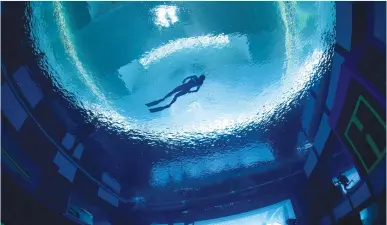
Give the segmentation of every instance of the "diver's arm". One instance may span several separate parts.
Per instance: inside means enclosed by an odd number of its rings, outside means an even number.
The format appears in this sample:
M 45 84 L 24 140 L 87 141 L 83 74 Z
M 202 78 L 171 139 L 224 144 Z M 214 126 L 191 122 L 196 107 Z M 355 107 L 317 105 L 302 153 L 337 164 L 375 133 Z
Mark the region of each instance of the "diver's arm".
M 188 92 L 191 93 L 198 92 L 201 86 L 202 85 L 198 86 L 197 86 L 196 90 L 190 91 Z
M 186 77 L 183 81 L 182 83 L 184 84 L 188 79 L 191 79 L 197 77 L 195 76 L 188 76 L 190 77 Z

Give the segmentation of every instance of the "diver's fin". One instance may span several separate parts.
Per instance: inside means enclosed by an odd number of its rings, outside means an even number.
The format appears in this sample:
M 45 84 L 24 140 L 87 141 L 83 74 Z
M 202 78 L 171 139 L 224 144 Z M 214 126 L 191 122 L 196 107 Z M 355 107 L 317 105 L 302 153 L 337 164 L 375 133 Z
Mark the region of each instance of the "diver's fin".
M 146 106 L 150 107 L 158 104 L 164 100 L 165 99 L 159 99 L 161 100 L 157 100 L 146 104 Z
M 152 113 L 161 111 L 167 108 L 170 108 L 168 106 L 164 106 L 162 107 L 158 107 L 149 109 L 150 112 Z

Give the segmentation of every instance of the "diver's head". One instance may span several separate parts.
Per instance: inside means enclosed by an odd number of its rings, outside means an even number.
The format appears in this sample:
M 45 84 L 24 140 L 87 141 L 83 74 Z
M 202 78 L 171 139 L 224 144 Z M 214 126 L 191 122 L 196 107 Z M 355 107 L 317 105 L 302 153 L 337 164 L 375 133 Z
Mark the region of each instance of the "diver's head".
M 203 74 L 199 76 L 199 79 L 202 81 L 206 80 L 205 79 L 205 74 L 204 76 Z

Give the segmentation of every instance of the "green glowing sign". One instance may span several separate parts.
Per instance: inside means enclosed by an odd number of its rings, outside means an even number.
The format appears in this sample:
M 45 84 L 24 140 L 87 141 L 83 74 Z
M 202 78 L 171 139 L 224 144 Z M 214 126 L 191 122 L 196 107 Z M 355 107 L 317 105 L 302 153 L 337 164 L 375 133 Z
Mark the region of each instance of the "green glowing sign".
M 361 95 L 360 95 L 357 100 L 355 108 L 352 114 L 348 125 L 347 126 L 344 134 L 348 142 L 358 157 L 362 165 L 368 173 L 380 162 L 385 154 L 386 150 L 386 143 L 385 139 L 386 125 L 382 118 L 375 110 L 367 100 Z

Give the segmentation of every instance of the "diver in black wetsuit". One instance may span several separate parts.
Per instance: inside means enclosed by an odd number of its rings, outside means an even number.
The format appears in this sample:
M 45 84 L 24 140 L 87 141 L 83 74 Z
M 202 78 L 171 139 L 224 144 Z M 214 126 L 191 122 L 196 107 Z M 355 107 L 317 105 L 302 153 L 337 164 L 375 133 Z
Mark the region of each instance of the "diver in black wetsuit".
M 177 93 L 174 97 L 172 101 L 167 105 L 160 107 L 152 108 L 148 110 L 152 113 L 160 111 L 170 107 L 177 99 L 177 98 L 186 94 L 189 93 L 197 92 L 203 84 L 205 77 L 204 75 L 200 75 L 198 78 L 195 74 L 194 76 L 190 76 L 184 79 L 182 83 L 182 85 L 180 85 L 170 92 L 163 98 L 152 102 L 145 105 L 149 106 L 147 107 L 155 106 L 174 94 Z M 193 88 L 196 87 L 196 89 L 191 91 L 191 88 Z

